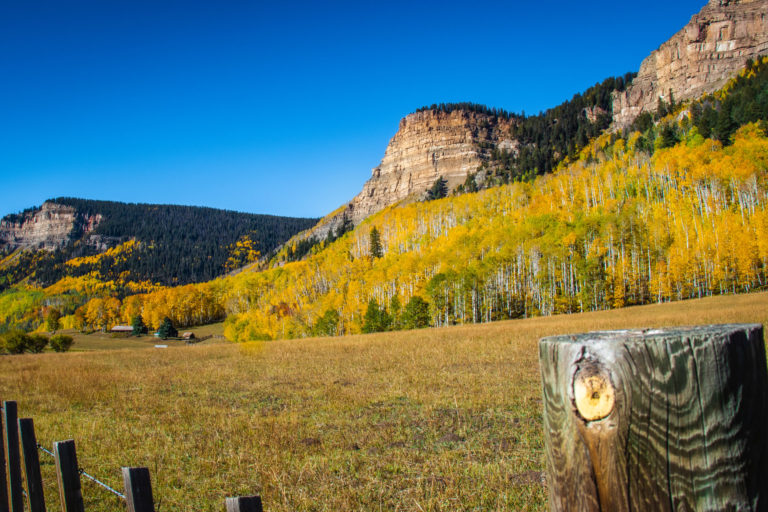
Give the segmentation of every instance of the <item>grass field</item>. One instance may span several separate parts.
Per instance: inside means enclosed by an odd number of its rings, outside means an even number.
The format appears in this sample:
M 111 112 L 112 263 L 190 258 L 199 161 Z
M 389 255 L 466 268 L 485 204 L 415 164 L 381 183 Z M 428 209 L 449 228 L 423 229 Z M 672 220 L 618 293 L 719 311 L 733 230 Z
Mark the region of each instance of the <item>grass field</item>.
M 74 330 L 65 330 L 59 332 L 73 337 L 74 343 L 71 350 L 75 352 L 99 350 L 133 349 L 140 348 L 153 348 L 158 344 L 170 347 L 181 347 L 187 345 L 184 340 L 163 340 L 156 338 L 150 334 L 145 336 L 137 337 L 129 337 L 107 333 L 96 332 L 89 334 L 84 334 Z M 200 343 L 205 344 L 212 344 L 226 342 L 223 336 L 223 322 L 204 326 L 184 328 L 183 332 L 190 331 L 194 332 L 197 338 L 212 337 Z
M 586 314 L 374 335 L 258 343 L 182 346 L 159 350 L 118 350 L 0 357 L 0 398 L 18 400 L 20 415 L 34 417 L 39 441 L 49 447 L 54 440 L 76 438 L 80 466 L 121 490 L 120 466 L 149 466 L 158 511 L 223 510 L 224 496 L 261 494 L 267 511 L 319 510 L 336 511 L 368 510 L 437 511 L 468 510 L 545 510 L 546 490 L 542 484 L 543 444 L 537 341 L 541 336 L 590 330 L 734 322 L 768 322 L 768 292 Z M 123 511 L 125 505 L 85 480 L 86 510 Z M 57 501 L 52 462 L 42 454 L 49 507 Z

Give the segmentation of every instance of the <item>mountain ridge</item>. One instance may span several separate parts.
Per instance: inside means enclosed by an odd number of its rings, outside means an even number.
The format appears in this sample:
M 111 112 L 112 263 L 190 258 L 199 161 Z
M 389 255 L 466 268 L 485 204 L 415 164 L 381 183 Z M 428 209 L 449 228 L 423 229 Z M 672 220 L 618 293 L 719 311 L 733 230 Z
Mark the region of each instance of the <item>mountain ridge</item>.
M 446 179 L 449 193 L 471 178 L 481 188 L 486 185 L 483 164 L 489 164 L 489 156 L 494 150 L 508 160 L 518 159 L 517 179 L 526 172 L 530 176 L 552 170 L 542 153 L 542 147 L 550 142 L 545 138 L 526 143 L 524 134 L 512 133 L 512 129 L 523 121 L 541 117 L 549 129 L 555 130 L 558 119 L 546 120 L 547 115 L 582 97 L 578 93 L 574 98 L 537 116 L 528 117 L 485 106 L 472 106 L 463 109 L 464 114 L 454 114 L 455 110 L 443 117 L 444 124 L 433 122 L 442 114 L 438 106 L 421 109 L 401 119 L 398 129 L 386 148 L 384 156 L 356 196 L 320 221 L 314 229 L 301 235 L 299 239 L 323 240 L 348 223 L 356 225 L 371 214 L 395 203 L 420 200 L 437 178 Z M 625 75 L 623 84 L 616 84 L 607 106 L 597 100 L 581 109 L 580 114 L 584 121 L 599 125 L 601 116 L 610 116 L 603 129 L 626 130 L 641 113 L 657 111 L 660 102 L 667 104 L 682 100 L 690 100 L 717 90 L 740 71 L 748 60 L 768 53 L 768 0 L 710 0 L 684 27 L 644 59 L 636 76 Z M 576 156 L 576 150 L 597 134 L 578 134 L 578 130 L 590 123 L 579 121 L 583 124 L 567 135 L 576 143 L 556 157 Z M 475 135 L 487 129 L 487 124 L 502 127 L 493 137 Z M 452 160 L 456 165 L 443 165 Z
M 318 220 L 268 215 L 250 214 L 204 207 L 89 200 L 63 197 L 47 200 L 40 206 L 4 217 L 0 222 L 0 255 L 19 251 L 39 254 L 34 265 L 28 269 L 28 276 L 42 285 L 50 284 L 67 275 L 75 276 L 98 271 L 101 278 L 158 282 L 164 284 L 181 284 L 211 280 L 235 267 L 249 263 L 259 254 L 268 254 L 293 235 L 314 225 Z M 138 242 L 129 255 L 123 254 L 118 261 L 105 256 L 105 261 L 93 261 L 76 269 L 66 265 L 69 259 L 103 254 L 129 241 Z M 17 263 L 33 259 L 28 255 Z

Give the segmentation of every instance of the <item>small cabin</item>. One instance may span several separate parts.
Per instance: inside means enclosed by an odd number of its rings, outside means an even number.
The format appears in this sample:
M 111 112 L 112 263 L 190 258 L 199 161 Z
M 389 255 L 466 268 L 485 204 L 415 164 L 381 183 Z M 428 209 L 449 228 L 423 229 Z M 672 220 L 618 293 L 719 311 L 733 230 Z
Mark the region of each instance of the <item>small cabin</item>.
M 196 338 L 194 333 L 192 332 L 184 332 L 181 337 L 182 337 L 182 339 L 189 341 L 195 340 Z
M 133 331 L 133 326 L 117 325 L 111 328 L 109 332 L 113 334 L 123 335 L 127 336 L 131 335 Z

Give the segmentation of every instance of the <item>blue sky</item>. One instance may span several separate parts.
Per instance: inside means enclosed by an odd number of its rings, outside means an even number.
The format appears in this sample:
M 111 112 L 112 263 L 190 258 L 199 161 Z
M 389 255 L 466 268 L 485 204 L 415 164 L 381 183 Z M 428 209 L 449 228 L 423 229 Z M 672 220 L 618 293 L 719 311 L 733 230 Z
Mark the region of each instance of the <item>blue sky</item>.
M 426 104 L 469 101 L 530 114 L 556 105 L 607 77 L 637 70 L 643 58 L 681 28 L 705 4 L 705 0 L 624 2 L 506 1 L 268 2 L 237 0 L 94 0 L 0 1 L 0 217 L 60 196 L 135 202 L 188 204 L 275 215 L 322 216 L 353 197 L 379 162 L 402 117 Z

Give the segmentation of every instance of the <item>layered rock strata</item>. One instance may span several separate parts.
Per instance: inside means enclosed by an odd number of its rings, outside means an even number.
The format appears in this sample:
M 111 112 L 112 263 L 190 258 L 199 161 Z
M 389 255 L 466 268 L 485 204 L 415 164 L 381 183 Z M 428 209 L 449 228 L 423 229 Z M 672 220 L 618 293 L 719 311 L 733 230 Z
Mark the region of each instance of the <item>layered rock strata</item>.
M 446 180 L 449 191 L 465 181 L 468 174 L 476 172 L 482 163 L 488 161 L 494 148 L 515 152 L 518 143 L 509 137 L 511 122 L 503 118 L 481 113 L 459 110 L 448 112 L 428 110 L 411 114 L 401 120 L 398 131 L 390 141 L 380 165 L 373 169 L 371 177 L 364 185 L 362 191 L 343 208 L 322 221 L 312 230 L 312 235 L 318 238 L 324 238 L 330 229 L 336 229 L 345 219 L 357 225 L 368 216 L 392 204 L 409 199 L 421 199 L 440 176 Z
M 708 4 L 681 30 L 643 61 L 639 72 L 632 84 L 625 92 L 614 94 L 614 126 L 621 128 L 628 126 L 641 112 L 656 111 L 660 98 L 668 103 L 671 90 L 675 101 L 695 98 L 719 89 L 745 66 L 747 60 L 768 53 L 768 0 L 710 0 Z
M 0 220 L 0 249 L 11 248 L 55 250 L 69 243 L 70 235 L 77 226 L 79 232 L 86 235 L 92 232 L 102 219 L 101 215 L 85 216 L 79 216 L 74 207 L 48 202 L 44 202 L 40 209 L 28 212 L 20 216 L 10 216 Z

